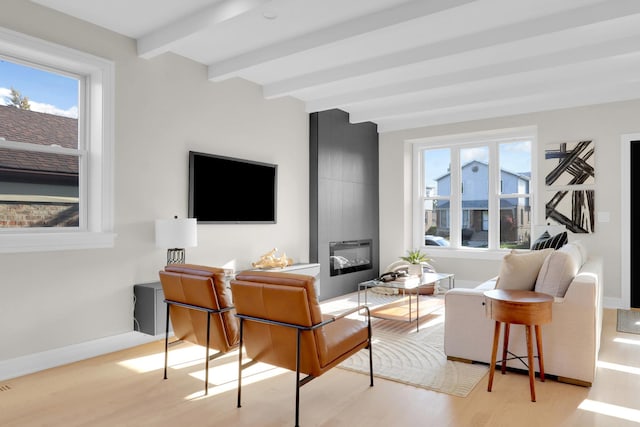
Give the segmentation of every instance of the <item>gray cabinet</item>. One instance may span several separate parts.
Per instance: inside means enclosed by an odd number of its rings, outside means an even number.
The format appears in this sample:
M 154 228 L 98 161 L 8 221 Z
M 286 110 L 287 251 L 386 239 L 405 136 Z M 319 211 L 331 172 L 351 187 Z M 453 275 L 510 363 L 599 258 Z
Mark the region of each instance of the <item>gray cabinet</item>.
M 138 331 L 146 334 L 155 335 L 159 335 L 165 333 L 166 323 L 166 305 L 164 302 L 164 296 L 162 287 L 160 282 L 151 282 L 153 283 L 139 284 L 134 285 L 134 296 L 135 300 L 134 315 L 134 331 Z M 172 330 L 170 324 L 170 331 Z

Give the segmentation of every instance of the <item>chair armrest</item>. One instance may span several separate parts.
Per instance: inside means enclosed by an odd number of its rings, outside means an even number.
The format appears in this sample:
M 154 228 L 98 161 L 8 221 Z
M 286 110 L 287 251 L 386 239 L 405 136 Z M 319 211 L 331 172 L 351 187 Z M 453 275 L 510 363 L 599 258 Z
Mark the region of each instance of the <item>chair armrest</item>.
M 235 316 L 243 320 L 248 320 L 266 324 L 282 326 L 296 329 L 301 330 L 312 330 L 325 325 L 326 324 L 331 323 L 335 320 L 332 318 L 317 324 L 310 326 L 306 326 L 290 323 L 278 321 L 257 317 L 251 316 L 235 313 Z
M 370 324 L 370 312 L 367 306 L 362 305 L 346 311 L 311 326 L 306 326 L 284 322 L 244 315 L 236 313 L 235 316 L 241 319 L 254 321 L 267 324 L 276 325 L 293 328 L 301 330 L 314 330 L 336 321 L 360 310 L 365 309 L 367 313 L 368 321 Z
M 345 317 L 349 315 L 364 309 L 367 313 L 367 316 L 370 316 L 370 312 L 369 307 L 365 305 L 362 305 L 345 311 L 337 315 L 333 316 L 328 319 L 334 321 Z M 328 321 L 323 322 L 324 323 Z

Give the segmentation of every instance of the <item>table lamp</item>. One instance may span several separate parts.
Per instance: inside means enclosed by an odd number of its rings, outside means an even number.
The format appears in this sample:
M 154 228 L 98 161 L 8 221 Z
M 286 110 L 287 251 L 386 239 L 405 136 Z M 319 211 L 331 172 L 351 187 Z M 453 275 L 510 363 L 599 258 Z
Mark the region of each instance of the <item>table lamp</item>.
M 194 218 L 188 218 L 180 219 L 176 216 L 172 219 L 158 219 L 155 223 L 155 237 L 156 247 L 163 248 L 167 248 L 167 265 L 181 263 L 185 263 L 185 247 L 197 247 L 197 220 Z

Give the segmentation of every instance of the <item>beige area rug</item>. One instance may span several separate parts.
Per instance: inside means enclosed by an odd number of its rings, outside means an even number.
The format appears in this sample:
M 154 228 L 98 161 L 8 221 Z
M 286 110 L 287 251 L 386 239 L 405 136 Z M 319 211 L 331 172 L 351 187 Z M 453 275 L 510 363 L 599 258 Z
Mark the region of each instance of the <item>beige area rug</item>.
M 620 332 L 640 334 L 640 311 L 632 309 L 633 310 L 617 309 L 617 325 L 616 330 Z
M 420 330 L 416 333 L 416 323 L 393 320 L 372 319 L 373 335 L 373 356 L 374 376 L 460 397 L 466 397 L 485 376 L 488 371 L 487 365 L 461 363 L 447 360 L 444 350 L 444 311 L 443 296 L 435 297 L 422 296 L 421 307 L 431 307 L 432 314 L 424 315 L 421 310 Z M 338 367 L 369 375 L 369 350 L 363 350 L 345 361 Z M 341 299 L 335 299 L 323 304 L 323 312 L 333 312 L 357 305 L 357 294 L 351 294 Z M 394 301 L 394 297 L 368 294 L 370 306 L 377 307 Z M 434 304 L 438 304 L 438 308 L 433 312 Z

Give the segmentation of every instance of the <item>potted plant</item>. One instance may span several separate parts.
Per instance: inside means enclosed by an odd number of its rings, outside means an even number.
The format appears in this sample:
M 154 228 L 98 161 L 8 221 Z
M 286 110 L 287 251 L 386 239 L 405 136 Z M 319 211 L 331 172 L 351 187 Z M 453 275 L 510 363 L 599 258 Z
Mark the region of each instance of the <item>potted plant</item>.
M 407 250 L 407 255 L 399 258 L 402 260 L 408 262 L 412 265 L 409 266 L 409 274 L 420 276 L 422 275 L 423 265 L 428 263 L 431 259 L 424 253 L 419 249 Z
M 409 263 L 408 274 L 418 276 L 422 282 L 422 278 L 423 272 L 435 272 L 434 268 L 428 261 L 433 260 L 419 249 L 416 249 L 407 251 L 407 255 L 399 258 L 402 260 Z M 435 284 L 420 287 L 417 292 L 421 295 L 433 295 L 436 291 Z

